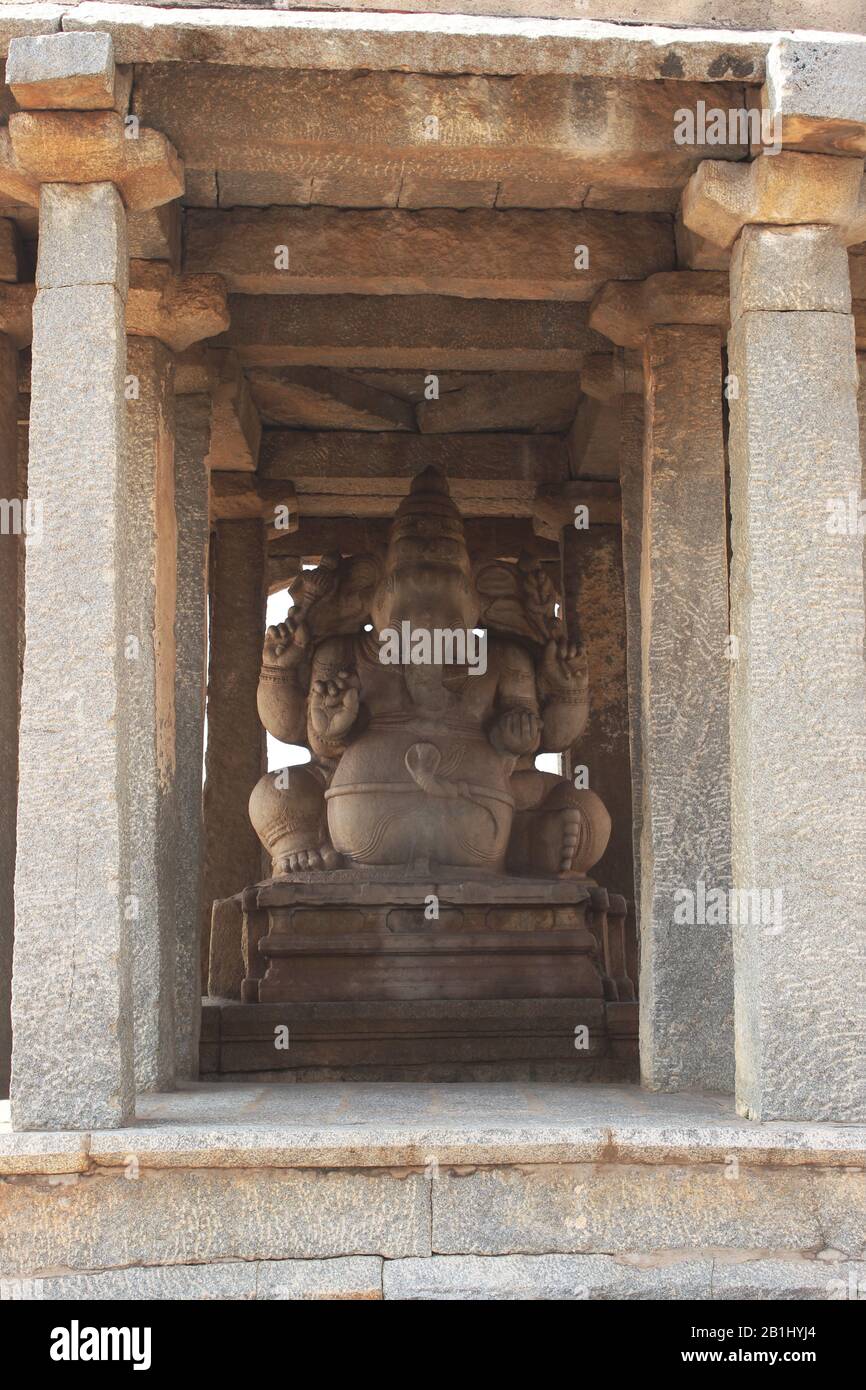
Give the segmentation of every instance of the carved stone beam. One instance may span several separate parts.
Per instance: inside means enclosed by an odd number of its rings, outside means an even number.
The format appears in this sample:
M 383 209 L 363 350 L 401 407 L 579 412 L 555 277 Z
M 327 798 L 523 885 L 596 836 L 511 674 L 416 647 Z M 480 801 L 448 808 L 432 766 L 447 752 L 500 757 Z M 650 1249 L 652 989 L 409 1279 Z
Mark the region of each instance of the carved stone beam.
M 211 475 L 211 518 L 221 520 L 238 520 L 261 518 L 271 523 L 272 534 L 280 536 L 298 529 L 299 513 L 294 484 L 287 480 L 267 480 L 245 472 L 213 471 Z M 277 509 L 285 509 L 279 516 L 277 525 Z
M 643 394 L 643 372 L 639 355 L 631 350 L 618 350 L 611 354 L 600 353 L 588 355 L 580 371 L 580 386 L 585 395 L 595 400 L 607 402 L 624 394 Z
M 593 302 L 590 314 L 590 326 L 624 348 L 641 348 L 649 327 L 660 324 L 684 324 L 716 326 L 725 331 L 729 324 L 729 299 L 728 276 L 723 271 L 707 272 L 678 271 L 659 273 L 642 282 L 610 282 L 603 287 Z
M 220 276 L 209 274 L 175 275 L 168 264 L 154 261 L 132 260 L 130 264 L 129 289 L 126 314 L 126 328 L 130 335 L 156 338 L 176 352 L 183 352 L 195 343 L 225 331 L 229 323 L 225 283 Z
M 576 479 L 554 484 L 543 484 L 537 490 L 533 506 L 533 520 L 536 531 L 547 538 L 558 540 L 562 527 L 575 524 L 577 506 L 586 506 L 589 524 L 621 524 L 620 486 L 617 482 Z
M 686 228 L 718 246 L 731 247 L 745 224 L 776 226 L 817 225 L 837 227 L 841 241 L 850 246 L 866 239 L 866 190 L 861 159 L 782 151 L 776 154 L 763 153 L 749 164 L 735 164 L 712 160 L 703 161 L 687 184 L 682 197 L 682 218 Z

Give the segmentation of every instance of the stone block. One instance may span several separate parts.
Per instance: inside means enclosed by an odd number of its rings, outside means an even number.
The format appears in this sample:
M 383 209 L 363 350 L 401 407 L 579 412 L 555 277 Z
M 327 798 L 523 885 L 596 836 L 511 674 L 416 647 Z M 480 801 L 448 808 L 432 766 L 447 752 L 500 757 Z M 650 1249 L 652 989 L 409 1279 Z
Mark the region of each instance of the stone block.
M 0 1280 L 0 1300 L 96 1301 L 233 1301 L 254 1299 L 259 1265 L 251 1261 L 206 1264 L 135 1266 L 127 1268 L 80 1274 L 49 1275 L 37 1278 L 8 1278 Z
M 257 1274 L 256 1297 L 261 1300 L 377 1300 L 382 1298 L 382 1274 L 383 1262 L 380 1258 L 359 1256 L 328 1259 L 262 1261 L 256 1266 Z
M 826 1262 L 812 1258 L 793 1257 L 786 1259 L 746 1259 L 734 1262 L 715 1260 L 713 1264 L 712 1297 L 714 1301 L 775 1301 L 782 1300 L 835 1301 L 862 1300 L 866 1291 L 866 1263 L 850 1261 Z
M 15 222 L 10 218 L 0 218 L 0 281 L 16 282 L 19 277 L 19 233 Z
M 179 201 L 172 201 L 153 208 L 131 213 L 128 218 L 129 261 L 144 260 L 166 261 L 176 273 L 180 268 L 181 244 L 181 207 Z
M 746 226 L 735 244 L 731 269 L 731 315 L 734 320 L 747 311 L 820 311 L 848 314 L 852 308 L 848 256 L 836 229 L 812 226 L 771 227 Z
M 732 1181 L 725 1166 L 553 1165 L 536 1167 L 496 1168 L 441 1173 L 432 1185 L 433 1218 L 432 1239 L 436 1254 L 488 1254 L 670 1251 L 711 1247 L 775 1251 L 822 1248 L 827 1240 L 816 1205 L 812 1175 L 801 1169 L 772 1170 L 740 1166 L 738 1179 Z M 845 1198 L 849 1215 L 861 1209 L 861 1199 L 850 1189 Z
M 856 26 L 852 26 L 852 33 L 835 41 L 802 35 L 780 35 L 773 40 L 768 53 L 763 102 L 771 116 L 781 121 L 782 139 L 785 147 L 811 151 L 856 154 L 866 154 L 866 39 L 858 35 Z
M 567 1301 L 628 1300 L 704 1300 L 710 1298 L 712 1262 L 709 1258 L 668 1260 L 661 1256 L 656 1264 L 631 1262 L 606 1255 L 434 1255 L 428 1258 L 388 1260 L 383 1265 L 383 1295 L 386 1300 L 421 1301 L 490 1301 L 544 1300 Z
M 0 1274 L 14 1278 L 62 1267 L 72 1272 L 148 1264 L 183 1265 L 239 1260 L 276 1260 L 347 1255 L 420 1256 L 429 1253 L 429 1182 L 420 1172 L 387 1173 L 298 1169 L 155 1171 L 137 1168 L 134 1151 L 126 1156 L 124 1168 L 69 1177 L 61 1183 L 45 1178 L 0 1181 Z
M 109 34 L 101 32 L 63 32 L 54 34 L 16 38 L 9 45 L 6 69 L 6 81 L 21 109 L 61 108 L 79 110 L 113 107 L 115 99 L 115 68 L 113 43 Z
M 50 225 L 50 235 L 40 236 L 36 273 L 36 290 L 52 289 L 67 286 L 104 284 L 114 286 L 122 298 L 127 299 L 128 281 L 128 260 L 124 208 L 116 188 L 111 182 L 77 185 L 71 184 L 45 184 L 40 192 L 40 215 L 44 225 Z M 88 230 L 87 240 L 81 235 L 84 224 Z
M 297 428 L 367 430 L 415 430 L 415 412 L 412 405 L 399 397 L 356 378 L 324 368 L 255 369 L 247 375 L 254 404 L 269 422 Z

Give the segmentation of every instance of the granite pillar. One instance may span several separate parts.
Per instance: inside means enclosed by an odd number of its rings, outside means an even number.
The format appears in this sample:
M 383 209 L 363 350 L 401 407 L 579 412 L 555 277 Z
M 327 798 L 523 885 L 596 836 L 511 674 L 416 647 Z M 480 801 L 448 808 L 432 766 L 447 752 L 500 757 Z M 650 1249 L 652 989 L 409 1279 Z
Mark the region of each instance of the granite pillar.
M 210 396 L 190 393 L 176 399 L 175 504 L 177 523 L 176 695 L 177 807 L 175 973 L 175 1062 L 178 1078 L 197 1079 L 199 1069 L 198 1058 L 201 1005 L 200 933 L 201 929 L 203 823 L 202 804 L 203 741 L 207 667 L 207 572 L 209 529 L 208 501 L 209 483 L 205 463 L 210 437 Z
M 123 570 L 123 658 L 129 698 L 129 728 L 124 775 L 129 791 L 128 864 L 126 875 L 126 910 L 132 931 L 136 1090 L 167 1090 L 174 1084 L 174 995 L 177 828 L 175 724 L 175 617 L 177 582 L 177 533 L 174 492 L 174 364 L 171 352 L 155 338 L 129 336 L 127 354 L 127 487 L 120 501 L 126 541 Z
M 0 1096 L 8 1095 L 11 1060 L 11 986 L 14 928 L 14 883 L 18 765 L 18 729 L 20 684 L 18 603 L 13 601 L 17 594 L 22 537 L 23 499 L 19 489 L 17 411 L 18 396 L 17 351 L 7 336 L 0 335 L 0 532 L 0 592 L 7 596 L 0 622 Z
M 734 882 L 741 892 L 768 894 L 772 910 L 756 921 L 754 910 L 735 927 L 737 1104 L 740 1113 L 759 1119 L 862 1121 L 866 1116 L 863 942 L 866 926 L 866 687 L 863 659 L 863 538 L 856 521 L 862 466 L 858 439 L 856 358 L 847 256 L 836 228 L 745 226 L 735 246 L 731 269 L 730 369 L 740 388 L 731 403 L 732 627 L 740 646 L 732 683 L 732 797 Z
M 121 581 L 128 551 L 117 501 L 128 485 L 125 439 L 125 407 L 127 251 L 125 208 L 113 183 L 72 184 L 43 185 L 40 198 L 40 241 L 34 310 L 29 492 L 44 507 L 45 537 L 26 556 L 26 657 L 21 698 L 13 1010 L 12 1118 L 16 1128 L 86 1129 L 125 1124 L 133 1113 L 132 928 L 125 911 L 128 812 L 124 779 L 129 719 L 124 673 Z
M 207 694 L 207 739 L 205 765 L 204 810 L 205 841 L 201 944 L 202 989 L 206 989 L 212 902 L 231 895 L 262 877 L 262 850 L 248 815 L 249 795 L 265 768 L 265 732 L 258 715 L 256 699 L 265 621 L 266 597 L 266 540 L 263 520 L 218 521 L 213 540 L 210 600 L 210 651 Z
M 733 973 L 730 926 L 702 906 L 710 890 L 727 894 L 730 884 L 728 592 L 722 392 L 721 333 L 716 327 L 683 324 L 649 327 L 644 346 L 645 410 L 643 528 L 641 546 L 642 739 L 641 942 L 640 1033 L 642 1077 L 649 1089 L 730 1091 L 733 1086 Z

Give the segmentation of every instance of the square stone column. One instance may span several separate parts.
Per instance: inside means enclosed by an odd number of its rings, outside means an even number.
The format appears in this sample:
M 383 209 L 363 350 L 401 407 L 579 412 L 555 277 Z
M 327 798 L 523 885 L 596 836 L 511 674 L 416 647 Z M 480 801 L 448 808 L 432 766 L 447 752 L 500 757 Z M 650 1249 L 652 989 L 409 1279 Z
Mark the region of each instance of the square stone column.
M 643 813 L 643 772 L 641 666 L 642 662 L 640 588 L 643 517 L 643 450 L 644 412 L 642 396 L 631 392 L 621 396 L 620 463 L 620 478 L 622 509 L 621 530 L 622 560 L 626 626 L 626 657 L 632 817 L 632 837 L 636 910 L 639 934 L 641 889 L 640 853 Z
M 126 549 L 122 573 L 123 603 L 122 619 L 124 670 L 128 692 L 128 736 L 123 776 L 129 789 L 128 862 L 125 877 L 127 915 L 130 921 L 133 949 L 135 1067 L 137 1091 L 170 1089 L 174 1082 L 175 931 L 178 817 L 176 799 L 175 621 L 177 588 L 177 526 L 175 514 L 175 435 L 174 366 L 172 353 L 155 338 L 129 336 L 127 345 L 126 418 L 128 446 L 127 485 L 121 501 Z
M 175 494 L 178 542 L 177 567 L 176 653 L 177 851 L 175 934 L 175 1064 L 178 1078 L 197 1079 L 202 986 L 200 959 L 203 824 L 202 803 L 203 744 L 207 663 L 207 573 L 209 538 L 209 482 L 205 459 L 209 448 L 211 404 L 209 395 L 196 393 L 176 398 Z
M 266 534 L 263 520 L 219 520 L 214 531 L 210 584 L 210 652 L 207 694 L 206 780 L 204 790 L 205 847 L 201 945 L 202 989 L 207 990 L 210 920 L 213 901 L 232 895 L 262 877 L 262 848 L 249 820 L 248 805 L 250 793 L 265 769 L 265 732 L 258 715 L 257 694 L 266 612 Z
M 17 602 L 21 553 L 24 543 L 20 531 L 24 500 L 19 485 L 17 413 L 18 397 L 17 350 L 6 334 L 0 334 L 0 505 L 3 509 L 0 537 L 0 590 L 6 597 L 0 621 L 0 1096 L 7 1096 L 11 1065 L 11 990 L 14 926 L 14 885 L 18 772 L 19 666 L 19 606 Z
M 126 215 L 116 187 L 106 184 L 44 186 L 40 201 L 40 241 L 34 309 L 29 469 L 29 494 L 44 507 L 45 533 L 40 546 L 28 546 L 26 561 L 26 651 L 21 703 L 13 1005 L 12 1115 L 15 1128 L 85 1129 L 126 1124 L 133 1112 L 132 936 L 125 909 L 129 789 L 124 778 L 130 712 L 124 696 L 122 586 L 128 546 L 117 501 L 127 488 L 124 383 L 126 365 L 125 302 L 127 287 Z
M 857 410 L 858 381 L 846 251 L 834 231 L 825 227 L 745 227 L 735 247 L 731 273 L 733 321 L 729 363 L 740 389 L 731 404 L 732 628 L 740 643 L 732 687 L 732 786 L 735 883 L 739 889 L 775 895 L 771 920 L 736 925 L 737 1106 L 741 1113 L 760 1119 L 818 1119 L 853 1122 L 866 1118 L 866 1015 L 864 1011 L 863 942 L 866 925 L 866 689 L 863 661 L 863 540 L 850 505 L 860 497 L 861 473 Z
M 733 970 L 730 926 L 701 907 L 711 889 L 727 896 L 730 884 L 728 595 L 721 336 L 718 328 L 685 324 L 649 328 L 645 345 L 645 411 L 643 521 L 641 548 L 641 644 L 642 755 L 640 1047 L 643 1079 L 653 1090 L 704 1089 L 727 1092 L 733 1088 Z
M 123 1126 L 133 1114 L 134 947 L 149 960 L 165 954 L 140 932 L 140 906 L 154 912 L 153 865 L 159 862 L 150 777 L 153 760 L 161 777 L 170 766 L 173 608 L 161 599 L 149 608 L 150 592 L 172 590 L 153 523 L 173 478 L 164 419 L 149 436 L 139 416 L 127 441 L 125 383 L 129 277 L 126 211 L 155 208 L 183 193 L 183 168 L 161 134 L 137 126 L 131 139 L 120 111 L 128 85 L 116 74 L 109 36 L 56 34 L 10 41 L 7 78 L 25 108 L 10 115 L 0 147 L 0 193 L 40 208 L 33 332 L 29 496 L 45 510 L 43 543 L 26 548 L 26 644 L 20 722 L 13 1006 L 12 1118 L 16 1128 L 84 1129 Z M 161 988 L 137 1014 L 152 1037 L 171 1040 Z M 142 652 L 153 653 L 153 667 L 140 682 L 131 674 Z M 158 1085 L 171 1072 L 159 1062 Z M 175 538 L 167 531 L 172 565 Z
M 866 1017 L 864 1013 L 863 942 L 866 925 L 866 678 L 863 660 L 863 543 L 858 514 L 862 468 L 857 417 L 858 380 L 846 245 L 864 239 L 863 160 L 785 151 L 761 156 L 729 176 L 715 160 L 702 163 L 683 195 L 683 218 L 690 228 L 734 249 L 731 262 L 730 405 L 730 470 L 732 546 L 731 627 L 738 645 L 731 694 L 731 766 L 734 880 L 742 904 L 735 927 L 737 1108 L 750 1118 L 855 1121 L 866 1119 Z
M 656 274 L 643 282 L 610 282 L 598 293 L 590 314 L 590 324 L 626 350 L 642 349 L 644 401 L 623 410 L 621 445 L 624 563 L 628 628 L 631 740 L 640 844 L 640 1040 L 642 1080 L 647 1087 L 660 1090 L 705 1089 L 725 1092 L 733 1090 L 733 959 L 727 914 L 706 909 L 709 895 L 726 900 L 731 883 L 729 772 L 729 650 L 725 454 L 722 405 L 722 334 L 729 315 L 726 276 L 716 272 L 675 272 Z M 631 385 L 628 352 L 623 360 L 623 385 Z M 642 458 L 637 454 L 643 414 Z
M 634 892 L 628 727 L 628 695 L 626 675 L 626 636 L 620 527 L 608 524 L 592 524 L 586 530 L 567 525 L 561 531 L 562 594 L 566 632 L 571 640 L 578 641 L 586 648 L 589 673 L 590 711 L 586 730 L 569 751 L 569 772 L 581 765 L 587 768 L 588 786 L 600 796 L 611 816 L 611 837 L 604 855 L 592 870 L 592 877 L 611 892 L 632 900 Z

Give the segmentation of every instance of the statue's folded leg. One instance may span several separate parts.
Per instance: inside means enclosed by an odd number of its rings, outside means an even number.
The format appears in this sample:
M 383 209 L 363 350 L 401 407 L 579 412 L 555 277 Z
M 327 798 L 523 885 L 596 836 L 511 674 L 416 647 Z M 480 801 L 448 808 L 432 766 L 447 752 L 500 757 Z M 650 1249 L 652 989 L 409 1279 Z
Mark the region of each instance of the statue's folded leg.
M 263 775 L 250 796 L 249 815 L 257 834 L 272 858 L 272 870 L 275 875 L 302 870 L 330 869 L 339 867 L 341 860 L 331 844 L 328 836 L 324 797 L 325 779 L 315 764 L 303 764 Z
M 521 873 L 569 873 L 586 874 L 604 853 L 611 833 L 610 817 L 601 799 L 592 790 L 575 788 L 567 779 L 532 769 L 514 773 L 510 782 L 516 804 L 507 862 L 510 871 Z

